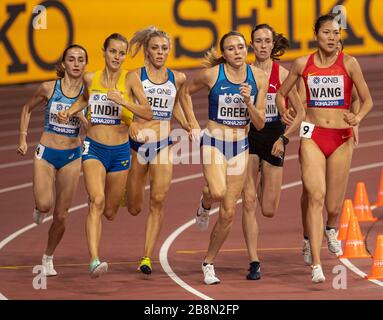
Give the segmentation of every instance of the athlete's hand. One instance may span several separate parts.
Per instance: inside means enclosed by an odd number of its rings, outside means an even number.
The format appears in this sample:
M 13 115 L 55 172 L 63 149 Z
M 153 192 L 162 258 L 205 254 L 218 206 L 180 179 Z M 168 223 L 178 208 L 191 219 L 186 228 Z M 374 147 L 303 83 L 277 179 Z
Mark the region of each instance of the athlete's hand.
M 353 113 L 349 112 L 345 112 L 344 115 L 344 121 L 351 126 L 355 126 L 359 125 L 359 124 L 361 120 L 358 116 Z
M 293 122 L 295 118 L 295 114 L 290 111 L 290 109 L 289 109 L 281 115 L 281 120 L 284 124 L 288 126 L 292 125 Z
M 132 122 L 129 127 L 129 136 L 134 140 L 138 142 L 143 142 L 142 139 L 142 134 L 140 135 L 141 126 L 136 122 Z
M 124 98 L 122 94 L 119 90 L 110 90 L 109 92 L 108 90 L 107 97 L 108 99 L 116 103 L 116 104 L 123 105 L 124 101 Z
M 200 127 L 198 123 L 195 123 L 190 125 L 189 135 L 189 139 L 194 142 L 199 143 L 201 138 L 201 134 L 202 132 Z
M 58 122 L 61 123 L 67 123 L 67 122 L 69 119 L 69 110 L 65 110 L 63 111 L 59 111 L 58 114 Z
M 24 141 L 20 141 L 17 149 L 17 153 L 23 156 L 25 156 L 27 152 L 28 149 L 28 145 L 24 138 Z
M 247 104 L 252 103 L 251 98 L 251 94 L 252 86 L 247 83 L 242 83 L 240 86 L 240 93 L 244 98 L 245 103 Z
M 271 154 L 276 157 L 282 158 L 284 154 L 285 150 L 285 148 L 283 142 L 281 138 L 278 138 L 273 145 L 272 149 Z

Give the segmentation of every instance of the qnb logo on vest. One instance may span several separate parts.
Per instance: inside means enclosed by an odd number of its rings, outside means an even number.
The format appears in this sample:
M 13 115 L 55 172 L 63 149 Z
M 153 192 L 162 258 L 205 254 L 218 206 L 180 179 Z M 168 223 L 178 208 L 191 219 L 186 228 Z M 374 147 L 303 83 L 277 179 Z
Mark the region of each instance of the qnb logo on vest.
M 158 120 L 170 120 L 172 116 L 172 113 L 175 101 L 175 95 L 176 94 L 172 95 L 171 89 L 156 88 L 158 94 L 154 95 L 147 95 L 147 99 L 150 106 L 153 112 L 153 119 Z
M 310 96 L 310 107 L 335 107 L 344 105 L 344 79 L 343 75 L 337 75 L 335 76 L 308 76 L 308 84 Z
M 277 120 L 278 120 L 278 112 L 277 107 L 275 102 L 276 98 L 276 93 L 267 93 L 266 98 L 266 111 L 265 109 L 266 117 L 266 122 L 273 122 Z
M 79 133 L 79 129 L 81 125 L 81 122 L 79 118 L 75 116 L 70 117 L 68 121 L 65 124 L 59 123 L 58 118 L 58 112 L 69 109 L 71 105 L 67 104 L 54 102 L 51 105 L 49 115 L 49 129 L 52 131 L 63 134 L 77 134 Z
M 226 125 L 237 126 L 242 126 L 248 124 L 249 120 L 249 115 L 246 104 L 243 97 L 238 94 L 225 94 L 223 95 L 219 95 L 218 107 L 217 114 L 217 118 L 218 122 Z M 254 101 L 254 96 L 251 96 L 251 100 Z
M 121 115 L 122 111 L 120 106 L 109 100 L 107 98 L 106 94 L 96 94 L 90 96 L 89 102 L 91 109 L 91 123 L 94 124 L 117 125 L 121 124 Z

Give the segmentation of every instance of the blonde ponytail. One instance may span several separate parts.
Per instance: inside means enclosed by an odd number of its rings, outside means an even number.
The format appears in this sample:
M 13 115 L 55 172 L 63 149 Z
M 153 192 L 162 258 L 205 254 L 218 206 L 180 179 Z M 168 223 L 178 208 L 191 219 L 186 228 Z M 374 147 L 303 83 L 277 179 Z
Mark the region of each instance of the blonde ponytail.
M 145 52 L 147 48 L 149 41 L 152 37 L 163 37 L 167 39 L 170 45 L 171 43 L 169 35 L 165 32 L 161 30 L 160 30 L 154 26 L 150 26 L 148 27 L 140 30 L 136 32 L 135 33 L 132 38 L 130 42 L 129 54 L 131 57 L 135 57 L 141 49 L 142 47 Z

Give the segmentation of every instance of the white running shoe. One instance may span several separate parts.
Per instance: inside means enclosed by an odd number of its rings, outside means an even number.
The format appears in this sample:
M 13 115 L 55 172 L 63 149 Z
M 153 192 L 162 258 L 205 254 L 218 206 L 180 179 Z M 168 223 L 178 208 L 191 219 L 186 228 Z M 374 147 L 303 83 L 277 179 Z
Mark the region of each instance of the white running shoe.
M 204 280 L 205 284 L 210 285 L 215 284 L 219 284 L 220 282 L 220 281 L 215 275 L 214 267 L 211 263 L 204 266 L 202 263 L 202 269 L 204 276 Z
M 200 200 L 200 204 L 198 209 L 197 212 L 195 220 L 197 227 L 202 231 L 204 231 L 208 229 L 209 221 L 209 214 L 210 210 L 206 209 L 202 206 L 202 200 L 203 196 L 201 196 Z
M 303 247 L 302 251 L 305 264 L 310 266 L 312 263 L 312 257 L 311 252 L 310 241 L 309 240 L 303 239 Z
M 342 255 L 343 253 L 341 245 L 341 241 L 340 241 L 337 239 L 338 233 L 339 232 L 334 229 L 326 230 L 325 228 L 325 238 L 326 236 L 329 251 L 335 254 L 338 256 Z
M 321 265 L 314 265 L 316 266 L 312 266 L 312 282 L 317 283 L 321 283 L 325 281 L 325 275 L 324 277 L 323 271 Z
M 42 259 L 43 273 L 44 276 L 48 277 L 52 276 L 56 276 L 57 274 L 56 270 L 54 269 L 53 260 L 53 256 L 48 256 L 44 254 Z
M 101 275 L 107 272 L 108 270 L 108 266 L 107 262 L 100 262 L 97 264 L 92 264 L 92 266 L 90 268 L 90 277 L 93 278 L 97 278 Z
M 33 212 L 33 222 L 39 225 L 42 224 L 45 216 L 45 214 L 41 212 L 37 209 L 35 208 Z

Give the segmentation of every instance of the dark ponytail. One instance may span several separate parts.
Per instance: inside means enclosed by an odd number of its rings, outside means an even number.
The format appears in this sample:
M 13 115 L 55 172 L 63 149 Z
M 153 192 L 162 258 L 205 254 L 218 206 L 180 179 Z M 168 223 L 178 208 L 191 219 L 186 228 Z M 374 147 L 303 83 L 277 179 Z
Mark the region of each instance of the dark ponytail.
M 64 78 L 65 74 L 65 69 L 63 66 L 66 56 L 69 50 L 73 48 L 78 48 L 84 51 L 85 55 L 86 65 L 88 62 L 88 55 L 86 49 L 80 45 L 76 44 L 75 44 L 68 46 L 63 52 L 61 61 L 55 66 L 56 74 L 59 78 Z
M 251 33 L 251 38 L 253 42 L 254 38 L 254 34 L 257 30 L 264 29 L 270 30 L 272 33 L 274 46 L 273 48 L 270 56 L 272 60 L 279 60 L 279 57 L 282 56 L 289 47 L 289 41 L 284 35 L 280 33 L 276 33 L 272 27 L 270 25 L 266 24 L 259 24 L 253 29 Z

